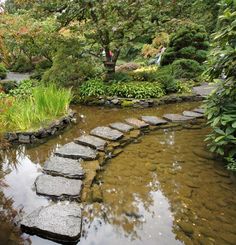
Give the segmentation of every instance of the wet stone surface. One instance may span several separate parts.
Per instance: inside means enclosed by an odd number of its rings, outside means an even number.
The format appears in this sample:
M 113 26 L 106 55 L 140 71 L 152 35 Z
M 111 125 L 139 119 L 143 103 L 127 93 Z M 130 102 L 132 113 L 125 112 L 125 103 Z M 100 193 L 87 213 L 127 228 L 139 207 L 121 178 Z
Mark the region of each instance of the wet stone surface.
M 80 179 L 82 179 L 83 178 L 85 174 L 83 169 L 81 165 L 82 160 L 76 160 L 54 156 L 47 160 L 43 168 L 44 171 L 48 174 L 61 176 L 69 178 Z
M 141 120 L 151 125 L 155 125 L 153 126 L 165 124 L 169 123 L 165 120 L 164 119 L 153 116 L 143 116 L 142 115 Z
M 97 154 L 96 150 L 92 149 L 89 147 L 81 145 L 72 142 L 65 145 L 58 149 L 55 153 L 55 155 L 62 157 L 74 159 L 79 159 L 81 158 L 85 160 L 93 160 L 97 158 Z
M 92 135 L 100 137 L 107 140 L 115 141 L 121 139 L 123 137 L 123 133 L 120 132 L 120 131 L 112 129 L 108 127 L 98 127 L 94 129 L 89 133 Z
M 192 117 L 188 117 L 178 114 L 166 114 L 162 116 L 164 117 L 162 118 L 164 118 L 169 121 L 174 122 L 182 122 L 194 119 Z
M 132 126 L 124 123 L 118 122 L 114 123 L 113 123 L 109 125 L 111 128 L 116 129 L 120 131 L 125 133 L 130 131 L 134 128 Z
M 142 129 L 140 128 L 145 128 L 149 127 L 149 124 L 145 123 L 145 122 L 135 118 L 128 118 L 124 120 L 126 121 L 126 122 L 131 125 L 137 128 Z
M 196 108 L 192 111 L 194 112 L 202 114 L 204 114 L 205 110 L 201 108 Z
M 63 178 L 65 177 L 55 177 L 48 175 L 45 174 L 43 175 L 38 176 L 35 182 L 36 190 L 37 194 L 54 197 L 60 198 L 64 197 L 77 198 L 81 195 L 80 194 L 82 187 L 82 180 Z
M 69 242 L 67 241 L 76 242 L 80 238 L 81 230 L 81 222 L 82 224 L 81 215 L 81 209 L 79 205 L 75 203 L 71 203 L 61 202 L 63 203 L 54 204 L 44 207 L 37 209 L 30 214 L 24 217 L 21 223 L 21 227 L 23 230 L 32 234 L 36 234 L 46 238 L 61 242 Z
M 107 142 L 104 140 L 94 136 L 88 135 L 84 135 L 74 140 L 76 144 L 77 143 L 82 144 L 82 145 L 89 146 L 95 149 L 103 151 L 104 150 L 106 145 L 107 145 Z
M 183 115 L 187 117 L 199 118 L 203 118 L 205 116 L 203 114 L 191 111 L 185 111 L 184 110 Z

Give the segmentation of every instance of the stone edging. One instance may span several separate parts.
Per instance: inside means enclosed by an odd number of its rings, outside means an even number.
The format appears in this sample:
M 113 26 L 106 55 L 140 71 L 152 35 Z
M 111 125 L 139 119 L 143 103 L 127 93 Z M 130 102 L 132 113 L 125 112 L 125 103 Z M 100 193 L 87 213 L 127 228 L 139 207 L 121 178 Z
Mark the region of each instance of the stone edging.
M 43 128 L 38 129 L 40 130 L 29 132 L 8 132 L 4 134 L 4 138 L 8 141 L 12 143 L 19 144 L 25 144 L 40 143 L 41 141 L 42 140 L 50 137 L 57 134 L 60 131 L 64 129 L 74 121 L 75 119 L 76 112 L 70 110 L 67 115 L 60 118 L 61 119 L 56 120 L 49 125 L 50 126 Z
M 95 106 L 120 107 L 129 107 L 140 108 L 155 107 L 160 105 L 167 104 L 183 102 L 188 102 L 199 101 L 203 100 L 203 97 L 196 94 L 181 95 L 173 94 L 171 95 L 165 96 L 159 99 L 138 99 L 130 98 L 110 97 L 104 97 L 102 96 L 98 98 L 90 98 L 86 101 L 86 105 Z
M 187 128 L 198 128 L 202 126 L 204 115 L 203 109 L 198 108 L 191 111 L 185 111 L 181 114 L 165 114 L 161 118 L 154 116 L 143 116 L 139 118 L 128 118 L 123 122 L 116 122 L 109 125 L 95 128 L 87 135 L 83 135 L 71 142 L 57 149 L 52 157 L 47 161 L 43 167 L 43 173 L 36 178 L 35 183 L 36 193 L 61 202 L 53 202 L 47 206 L 35 210 L 30 214 L 25 215 L 21 222 L 21 226 L 22 230 L 31 234 L 35 234 L 49 239 L 61 242 L 77 242 L 81 235 L 82 225 L 82 207 L 78 202 L 86 202 L 90 200 L 97 202 L 102 201 L 102 194 L 99 185 L 93 183 L 98 171 L 103 169 L 103 165 L 110 159 L 120 154 L 125 146 L 135 141 L 142 135 L 154 130 L 172 128 L 178 129 Z M 64 200 L 69 200 L 69 202 L 64 202 Z M 70 230 L 73 226 L 73 231 Z

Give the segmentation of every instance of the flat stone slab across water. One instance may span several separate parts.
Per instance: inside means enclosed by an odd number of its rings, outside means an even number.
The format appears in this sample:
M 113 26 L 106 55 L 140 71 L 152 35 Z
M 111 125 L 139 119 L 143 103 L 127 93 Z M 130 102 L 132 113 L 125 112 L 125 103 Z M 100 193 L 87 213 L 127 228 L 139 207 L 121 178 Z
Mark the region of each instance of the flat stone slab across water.
M 149 127 L 149 124 L 145 123 L 145 122 L 135 118 L 128 118 L 124 120 L 126 121 L 126 122 L 131 125 L 137 128 L 142 129 L 140 128 L 145 128 Z
M 73 142 L 72 142 L 65 145 L 58 149 L 55 153 L 55 155 L 62 157 L 74 159 L 79 159 L 81 158 L 85 160 L 93 160 L 97 158 L 97 151 L 89 147 L 77 144 Z
M 54 156 L 47 160 L 43 168 L 44 171 L 48 174 L 66 177 L 69 178 L 77 179 L 81 179 L 84 177 L 85 173 L 81 165 L 82 160 L 76 160 Z
M 192 111 L 194 112 L 202 114 L 204 114 L 205 110 L 201 108 L 196 108 Z
M 196 112 L 190 111 L 184 111 L 183 114 L 184 116 L 196 118 L 203 118 L 204 116 L 205 115 Z
M 111 128 L 116 129 L 122 132 L 126 133 L 132 130 L 133 128 L 132 126 L 124 123 L 118 122 L 114 123 L 113 123 L 109 125 Z
M 81 207 L 76 203 L 71 203 L 64 202 L 60 203 L 56 203 L 48 206 L 38 208 L 30 214 L 24 217 L 21 223 L 22 230 L 26 232 L 31 234 L 35 234 L 46 238 L 60 242 L 76 242 L 79 240 L 81 233 L 81 226 L 82 222 L 81 213 Z
M 195 118 L 189 117 L 188 117 L 178 114 L 166 114 L 162 116 L 164 117 L 163 118 L 169 121 L 174 122 L 182 122 L 194 119 Z
M 35 182 L 36 190 L 37 194 L 48 196 L 50 196 L 60 198 L 65 197 L 78 198 L 80 195 L 82 187 L 82 181 L 77 179 L 70 179 L 62 177 L 56 177 L 44 174 L 37 177 Z
M 158 126 L 156 125 L 161 125 L 169 123 L 165 120 L 164 119 L 153 116 L 143 116 L 142 115 L 141 120 L 151 125 Z
M 120 132 L 120 131 L 112 129 L 108 127 L 98 127 L 94 129 L 89 133 L 92 135 L 100 137 L 107 140 L 115 141 L 121 139 L 123 137 L 123 133 Z
M 97 150 L 99 150 L 104 151 L 105 147 L 107 144 L 108 143 L 104 140 L 100 138 L 94 136 L 88 135 L 84 135 L 74 140 L 76 144 L 77 143 L 84 145 L 89 146 Z

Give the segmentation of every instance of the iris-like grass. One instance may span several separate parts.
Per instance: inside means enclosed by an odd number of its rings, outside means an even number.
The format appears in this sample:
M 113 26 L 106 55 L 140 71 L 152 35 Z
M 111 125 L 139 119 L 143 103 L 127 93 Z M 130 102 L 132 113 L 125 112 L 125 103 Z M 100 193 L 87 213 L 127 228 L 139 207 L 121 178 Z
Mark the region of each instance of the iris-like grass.
M 43 86 L 43 85 L 33 88 L 32 95 L 25 99 L 18 97 L 14 98 L 8 108 L 6 107 L 1 111 L 0 118 L 0 122 L 3 126 L 4 131 L 27 131 L 34 130 L 47 125 L 56 119 L 60 117 L 65 115 L 68 111 L 70 103 L 72 99 L 72 95 L 71 90 L 60 88 L 53 84 L 47 86 Z

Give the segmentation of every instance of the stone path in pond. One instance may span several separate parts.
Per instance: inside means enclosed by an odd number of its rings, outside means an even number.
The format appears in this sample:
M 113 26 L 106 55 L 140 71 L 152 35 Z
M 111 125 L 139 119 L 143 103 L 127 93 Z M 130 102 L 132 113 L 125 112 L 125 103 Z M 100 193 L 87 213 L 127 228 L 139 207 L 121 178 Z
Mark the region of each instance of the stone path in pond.
M 57 149 L 52 157 L 46 161 L 43 167 L 43 173 L 36 178 L 35 183 L 35 187 L 37 195 L 42 195 L 53 200 L 52 204 L 42 207 L 23 217 L 21 224 L 22 230 L 31 234 L 35 234 L 49 239 L 61 242 L 75 242 L 79 240 L 81 234 L 82 214 L 82 203 L 90 197 L 91 186 L 98 170 L 104 164 L 106 160 L 116 156 L 122 152 L 122 148 L 136 139 L 141 135 L 149 131 L 179 126 L 186 124 L 192 125 L 195 124 L 202 124 L 201 118 L 204 117 L 204 110 L 199 107 L 191 111 L 184 111 L 183 114 L 166 114 L 161 117 L 152 116 L 143 116 L 139 118 L 128 118 L 121 122 L 115 122 L 107 126 L 103 126 L 95 128 L 88 134 L 75 139 L 74 142 L 69 143 Z

